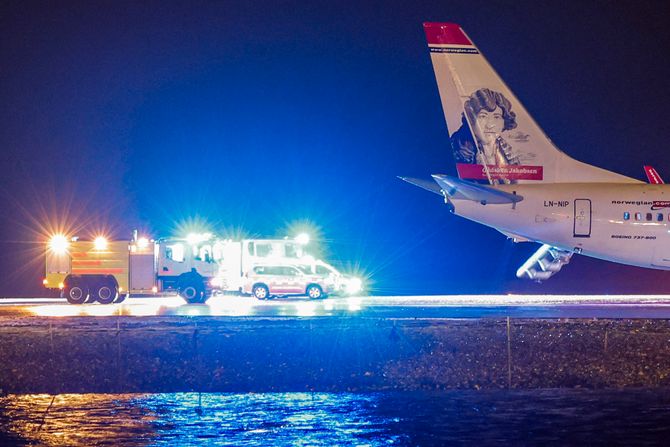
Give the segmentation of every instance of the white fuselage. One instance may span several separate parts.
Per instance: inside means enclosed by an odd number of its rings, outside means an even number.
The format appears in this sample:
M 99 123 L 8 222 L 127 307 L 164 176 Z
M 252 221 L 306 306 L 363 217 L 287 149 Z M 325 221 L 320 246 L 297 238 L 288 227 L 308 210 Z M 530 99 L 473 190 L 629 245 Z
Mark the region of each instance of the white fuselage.
M 509 235 L 543 243 L 562 249 L 601 259 L 643 267 L 670 270 L 670 185 L 589 183 L 543 183 L 545 184 L 500 185 L 495 188 L 523 196 L 523 200 L 514 204 L 484 204 L 467 200 L 451 199 L 456 214 L 499 230 Z

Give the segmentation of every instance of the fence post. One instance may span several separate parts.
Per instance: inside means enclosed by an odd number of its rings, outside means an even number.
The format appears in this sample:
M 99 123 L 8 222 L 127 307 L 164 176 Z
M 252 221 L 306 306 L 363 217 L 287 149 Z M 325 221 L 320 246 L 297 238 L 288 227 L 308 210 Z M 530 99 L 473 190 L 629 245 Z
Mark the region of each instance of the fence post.
M 508 389 L 511 389 L 512 385 L 511 366 L 511 336 L 510 319 L 509 315 L 506 320 L 507 338 L 507 355 L 508 377 Z
M 117 388 L 121 383 L 122 366 L 121 363 L 121 342 L 120 319 L 120 314 L 117 318 L 116 332 L 117 346 Z

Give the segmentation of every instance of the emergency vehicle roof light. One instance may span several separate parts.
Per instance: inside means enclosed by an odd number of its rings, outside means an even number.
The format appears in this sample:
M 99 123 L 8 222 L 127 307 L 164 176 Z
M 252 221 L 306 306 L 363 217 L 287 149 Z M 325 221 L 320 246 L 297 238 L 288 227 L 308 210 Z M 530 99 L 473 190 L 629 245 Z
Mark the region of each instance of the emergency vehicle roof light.
M 139 249 L 143 249 L 142 250 L 147 248 L 149 244 L 149 240 L 145 237 L 139 237 L 141 238 L 137 239 L 137 245 Z
M 53 235 L 50 240 L 48 245 L 51 251 L 57 254 L 61 254 L 65 253 L 69 245 L 69 241 L 65 236 L 61 234 Z
M 191 233 L 187 235 L 186 240 L 189 245 L 196 245 L 200 243 L 208 240 L 212 238 L 212 234 L 210 233 Z
M 306 245 L 308 244 L 310 240 L 310 236 L 306 233 L 300 233 L 295 237 L 295 241 L 302 245 Z

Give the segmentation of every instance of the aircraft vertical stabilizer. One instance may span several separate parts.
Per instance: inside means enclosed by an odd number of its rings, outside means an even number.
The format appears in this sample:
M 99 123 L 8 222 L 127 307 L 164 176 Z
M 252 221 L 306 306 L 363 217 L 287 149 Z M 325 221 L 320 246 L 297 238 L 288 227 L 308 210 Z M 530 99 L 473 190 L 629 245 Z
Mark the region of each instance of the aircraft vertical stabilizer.
M 459 178 L 494 184 L 557 182 L 597 182 L 640 183 L 637 180 L 574 160 L 557 149 L 498 75 L 459 25 L 450 23 L 423 23 L 428 42 L 458 172 Z

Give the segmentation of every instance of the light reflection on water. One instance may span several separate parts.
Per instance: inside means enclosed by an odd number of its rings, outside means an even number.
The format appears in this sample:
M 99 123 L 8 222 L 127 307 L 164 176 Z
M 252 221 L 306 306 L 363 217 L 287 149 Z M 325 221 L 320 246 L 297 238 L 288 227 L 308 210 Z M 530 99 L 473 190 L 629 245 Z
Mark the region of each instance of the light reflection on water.
M 409 392 L 388 392 L 363 394 L 303 393 L 219 394 L 144 394 L 12 395 L 0 398 L 0 445 L 87 446 L 178 446 L 200 445 L 263 446 L 268 445 L 289 446 L 474 445 L 490 445 L 504 442 L 511 445 L 666 445 L 670 434 L 670 388 L 651 389 L 595 390 L 562 389 L 513 391 L 498 390 L 488 391 L 459 390 L 427 393 Z
M 19 439 L 0 437 L 0 444 L 21 444 L 21 439 L 32 445 L 59 446 L 118 445 L 137 446 L 218 445 L 250 446 L 265 445 L 352 445 L 369 446 L 392 445 L 402 440 L 402 436 L 393 434 L 392 426 L 399 422 L 375 415 L 376 395 L 364 395 L 315 393 L 213 394 L 184 393 L 180 394 L 119 395 L 84 394 L 80 395 L 57 395 L 52 403 L 53 397 L 48 395 L 25 395 L 0 398 L 0 404 L 3 410 L 2 431 L 8 436 L 16 435 Z

